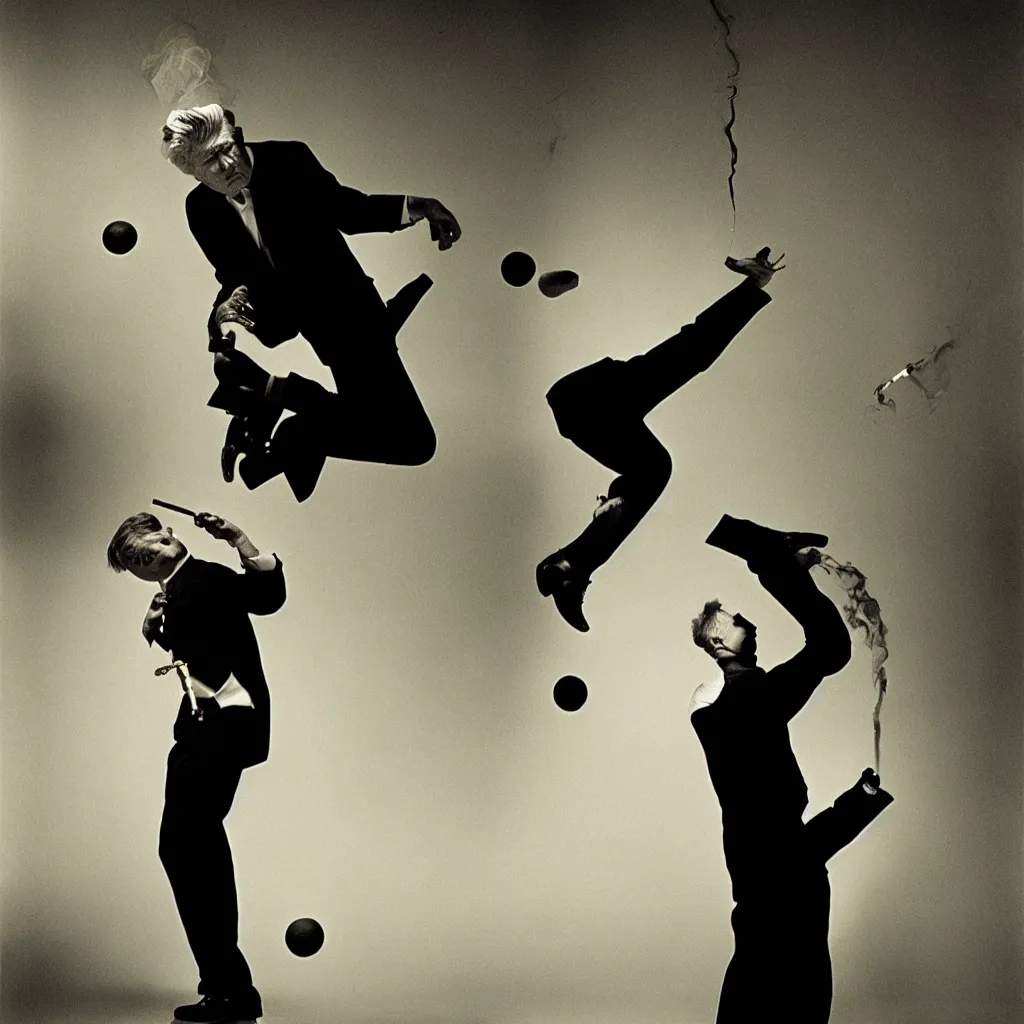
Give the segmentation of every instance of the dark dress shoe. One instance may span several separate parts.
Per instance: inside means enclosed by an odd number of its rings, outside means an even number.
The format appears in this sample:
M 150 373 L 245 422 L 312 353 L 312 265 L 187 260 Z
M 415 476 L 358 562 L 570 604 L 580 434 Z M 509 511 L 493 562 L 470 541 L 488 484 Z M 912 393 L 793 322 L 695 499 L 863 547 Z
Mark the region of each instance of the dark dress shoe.
M 238 471 L 243 482 L 250 489 L 255 489 L 283 472 L 297 500 L 302 502 L 309 498 L 315 489 L 326 460 L 326 454 L 319 445 L 302 417 L 292 416 L 280 423 L 269 445 L 265 449 L 249 454 L 239 462 Z
M 206 404 L 210 407 L 220 409 L 235 415 L 244 416 L 252 415 L 266 409 L 269 404 L 266 399 L 263 390 L 256 390 L 226 383 L 220 383 L 211 395 Z
M 828 537 L 817 533 L 780 531 L 765 527 L 747 520 L 737 519 L 727 514 L 722 516 L 719 522 L 706 539 L 706 543 L 738 556 L 746 561 L 789 556 L 806 547 L 825 547 L 828 543 Z
M 260 408 L 246 416 L 238 415 L 233 416 L 228 427 L 221 455 L 221 467 L 224 480 L 229 483 L 233 481 L 235 460 L 240 455 L 259 455 L 265 450 L 269 442 L 272 431 L 283 411 L 281 407 L 265 403 L 265 408 Z
M 585 592 L 592 581 L 575 572 L 569 562 L 558 551 L 538 564 L 536 571 L 537 586 L 542 596 L 552 596 L 557 610 L 566 622 L 581 632 L 588 632 L 590 627 L 583 614 L 582 605 Z
M 416 306 L 433 284 L 432 279 L 424 273 L 402 287 L 391 299 L 387 300 L 386 305 L 390 327 L 394 333 L 398 333 Z
M 252 389 L 261 392 L 266 388 L 270 374 L 244 353 L 236 349 L 216 353 L 214 357 L 214 373 L 218 380 L 225 384 Z
M 175 1009 L 174 1024 L 255 1024 L 256 1019 L 262 1016 L 262 1006 L 260 998 L 253 989 L 254 995 L 242 997 L 229 997 L 206 995 L 197 1003 L 180 1006 Z
M 238 464 L 238 474 L 242 481 L 248 489 L 253 490 L 284 472 L 284 465 L 280 458 L 267 448 L 264 451 L 246 455 Z

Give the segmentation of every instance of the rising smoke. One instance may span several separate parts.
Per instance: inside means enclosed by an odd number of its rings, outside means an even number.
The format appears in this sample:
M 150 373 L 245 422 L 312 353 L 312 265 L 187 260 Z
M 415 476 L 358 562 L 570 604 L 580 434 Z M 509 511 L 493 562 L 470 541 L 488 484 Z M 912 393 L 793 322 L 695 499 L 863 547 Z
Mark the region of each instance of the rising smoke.
M 865 644 L 872 653 L 872 679 L 877 695 L 873 713 L 875 771 L 880 772 L 880 740 L 881 734 L 880 713 L 887 686 L 887 675 L 884 664 L 889 655 L 886 639 L 887 629 L 881 617 L 879 604 L 868 592 L 866 586 L 866 576 L 851 563 L 840 563 L 830 555 L 812 550 L 811 554 L 819 557 L 818 565 L 837 581 L 846 594 L 846 600 L 842 605 L 847 623 L 852 631 L 863 630 Z

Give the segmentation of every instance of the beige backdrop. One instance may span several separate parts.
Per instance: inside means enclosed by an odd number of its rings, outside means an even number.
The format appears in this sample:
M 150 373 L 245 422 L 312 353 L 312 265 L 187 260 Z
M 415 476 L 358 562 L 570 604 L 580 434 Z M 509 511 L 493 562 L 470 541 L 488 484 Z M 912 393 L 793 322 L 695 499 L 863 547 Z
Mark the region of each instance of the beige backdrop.
M 105 569 L 104 549 L 116 524 L 157 496 L 225 515 L 285 561 L 289 601 L 257 628 L 275 703 L 271 761 L 245 775 L 228 823 L 240 886 L 242 940 L 272 1020 L 711 1022 L 732 939 L 717 806 L 686 711 L 692 689 L 715 668 L 689 640 L 688 619 L 714 595 L 757 622 L 765 665 L 796 650 L 801 634 L 737 560 L 702 544 L 721 512 L 830 533 L 832 553 L 863 568 L 891 632 L 882 775 L 897 804 L 832 864 L 835 1021 L 988 1024 L 1021 1020 L 1020 377 L 1020 133 L 1018 17 L 1008 4 L 921 0 L 730 4 L 740 61 L 736 234 L 727 192 L 725 56 L 707 3 L 666 1 L 222 3 L 215 7 L 13 0 L 4 6 L 2 71 L 3 989 L 7 1019 L 32 1024 L 51 1002 L 126 1006 L 120 1019 L 161 1020 L 194 989 L 194 970 L 156 852 L 165 759 L 179 693 L 138 633 L 151 589 Z M 224 37 L 216 58 L 249 139 L 302 138 L 342 181 L 365 190 L 439 196 L 460 218 L 463 241 L 440 255 L 423 228 L 351 243 L 385 295 L 423 270 L 438 282 L 399 337 L 403 355 L 438 430 L 439 453 L 426 468 L 403 469 L 330 461 L 314 498 L 298 507 L 281 479 L 256 492 L 221 482 L 217 457 L 226 418 L 203 404 L 213 384 L 204 326 L 216 284 L 183 219 L 188 180 L 159 157 L 161 106 L 137 69 L 147 35 L 184 14 Z M 662 340 L 736 282 L 721 261 L 768 244 L 788 255 L 771 303 L 713 368 L 649 417 L 675 459 L 668 491 L 587 592 L 588 635 L 575 634 L 534 590 L 534 563 L 580 529 L 612 476 L 558 436 L 543 396 L 557 376 L 604 355 L 627 357 Z M 815 811 L 826 805 L 871 762 L 871 658 L 858 642 L 851 665 L 824 685 L 792 729 Z M 950 325 L 961 337 L 948 398 L 930 417 L 906 384 L 893 413 L 870 411 L 873 386 L 947 337 Z M 502 283 L 497 264 L 511 248 L 531 251 L 541 269 L 575 268 L 581 287 L 556 301 Z M 301 338 L 271 353 L 247 337 L 242 346 L 272 370 L 327 376 Z M 323 922 L 328 942 L 314 959 L 298 960 L 282 944 L 286 923 L 307 914 Z M 550 688 L 567 671 L 588 681 L 591 700 L 574 716 L 556 709 Z M 100 247 L 102 226 L 119 217 L 138 226 L 136 250 L 117 258 Z M 234 562 L 234 554 L 171 514 L 168 519 L 198 555 Z

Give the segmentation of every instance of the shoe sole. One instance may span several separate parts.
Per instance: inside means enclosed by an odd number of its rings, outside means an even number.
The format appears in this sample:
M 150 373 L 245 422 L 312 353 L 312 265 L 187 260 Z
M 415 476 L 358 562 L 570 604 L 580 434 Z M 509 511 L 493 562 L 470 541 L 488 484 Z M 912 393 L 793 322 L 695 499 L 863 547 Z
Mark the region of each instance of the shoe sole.
M 222 447 L 221 458 L 221 466 L 223 479 L 227 483 L 233 482 L 235 473 L 235 463 L 240 451 L 235 446 L 231 445 Z
M 553 585 L 549 585 L 546 581 L 547 573 L 544 572 L 545 566 L 543 563 L 536 568 L 536 580 L 539 592 L 545 597 L 550 596 L 553 592 Z
M 221 1017 L 209 1022 L 203 1022 L 203 1024 L 257 1024 L 256 1020 L 252 1018 Z M 197 1024 L 197 1022 L 191 1021 L 185 1021 L 179 1018 L 175 1017 L 171 1024 Z

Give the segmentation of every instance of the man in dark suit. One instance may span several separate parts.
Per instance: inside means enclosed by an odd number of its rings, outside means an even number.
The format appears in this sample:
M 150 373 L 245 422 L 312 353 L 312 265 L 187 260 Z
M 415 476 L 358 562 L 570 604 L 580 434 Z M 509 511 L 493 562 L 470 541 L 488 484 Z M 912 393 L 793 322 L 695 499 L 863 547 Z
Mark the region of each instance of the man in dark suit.
M 821 557 L 819 551 L 801 549 L 828 543 L 824 535 L 779 532 L 724 515 L 706 542 L 744 558 L 761 583 L 802 625 L 806 646 L 792 658 L 767 672 L 756 665 L 756 627 L 741 615 L 726 613 L 718 601 L 710 601 L 693 623 L 693 640 L 718 663 L 722 676 L 696 689 L 689 716 L 704 750 L 711 779 L 722 809 L 724 853 L 736 905 L 731 916 L 736 945 L 722 988 L 716 1024 L 743 1024 L 769 1018 L 800 1024 L 824 1024 L 830 1018 L 832 979 L 828 939 L 830 891 L 826 861 L 854 838 L 893 801 L 871 769 L 865 770 L 857 784 L 838 798 L 832 806 L 805 823 L 802 818 L 808 802 L 807 787 L 792 750 L 788 726 L 825 676 L 838 672 L 851 658 L 850 633 L 832 602 L 818 590 L 808 571 Z
M 573 541 L 544 558 L 536 568 L 537 586 L 543 596 L 552 596 L 558 611 L 569 624 L 582 632 L 590 630 L 581 606 L 593 572 L 606 562 L 645 516 L 666 487 L 673 467 L 669 453 L 643 420 L 659 404 L 713 364 L 740 330 L 772 299 L 764 290 L 783 263 L 769 260 L 770 248 L 764 248 L 751 258 L 725 260 L 726 267 L 746 278 L 673 336 L 648 351 L 625 361 L 607 357 L 560 378 L 546 394 L 560 434 L 617 474 L 585 530 Z
M 176 667 L 185 691 L 173 729 L 174 742 L 168 758 L 164 807 L 160 829 L 159 851 L 200 976 L 200 1003 L 177 1007 L 174 1019 L 182 1024 L 228 1024 L 252 1021 L 263 1014 L 261 1000 L 238 944 L 238 906 L 231 852 L 223 823 L 233 801 L 242 770 L 267 760 L 270 740 L 270 696 L 249 614 L 271 614 L 285 603 L 283 568 L 276 555 L 262 555 L 238 527 L 209 513 L 199 513 L 195 524 L 238 550 L 244 573 L 192 557 L 171 529 L 146 512 L 127 518 L 114 534 L 107 551 L 109 566 L 160 586 L 144 619 L 143 636 L 171 653 L 175 664 L 157 672 Z
M 350 249 L 343 235 L 398 230 L 425 218 L 440 249 L 448 249 L 462 234 L 455 217 L 436 199 L 397 195 L 368 195 L 339 183 L 303 142 L 246 143 L 232 113 L 215 105 L 171 112 L 163 129 L 163 152 L 173 164 L 201 182 L 185 199 L 189 226 L 221 283 L 207 324 L 220 385 L 210 403 L 234 414 L 221 458 L 225 479 L 232 480 L 236 455 L 247 454 L 238 470 L 247 486 L 255 487 L 283 471 L 300 502 L 311 494 L 326 456 L 402 465 L 421 465 L 431 458 L 437 445 L 433 428 L 397 351 L 396 332 L 432 282 L 423 274 L 385 305 Z M 274 378 L 233 346 L 234 334 L 221 334 L 227 323 L 238 323 L 271 348 L 301 333 L 334 376 L 337 394 L 298 374 Z M 269 435 L 284 409 L 298 414 L 280 424 L 268 444 Z

